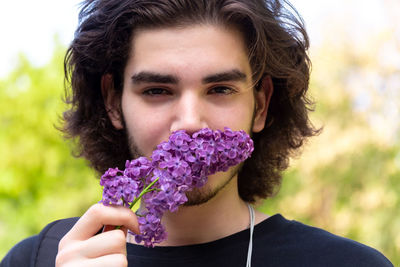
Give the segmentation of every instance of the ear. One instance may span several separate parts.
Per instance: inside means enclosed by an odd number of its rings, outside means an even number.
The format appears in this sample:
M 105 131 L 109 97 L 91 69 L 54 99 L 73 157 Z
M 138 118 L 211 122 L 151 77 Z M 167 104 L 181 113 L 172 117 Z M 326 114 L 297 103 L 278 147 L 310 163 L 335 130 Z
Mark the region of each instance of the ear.
M 255 91 L 255 112 L 252 131 L 255 132 L 259 132 L 264 129 L 267 116 L 268 108 L 273 92 L 273 85 L 272 80 L 270 76 L 264 76 L 261 81 L 261 85 L 260 89 Z
M 104 74 L 101 79 L 101 90 L 105 107 L 109 118 L 114 127 L 119 130 L 124 128 L 123 127 L 121 112 L 121 97 L 114 89 L 113 82 L 113 78 L 111 74 Z

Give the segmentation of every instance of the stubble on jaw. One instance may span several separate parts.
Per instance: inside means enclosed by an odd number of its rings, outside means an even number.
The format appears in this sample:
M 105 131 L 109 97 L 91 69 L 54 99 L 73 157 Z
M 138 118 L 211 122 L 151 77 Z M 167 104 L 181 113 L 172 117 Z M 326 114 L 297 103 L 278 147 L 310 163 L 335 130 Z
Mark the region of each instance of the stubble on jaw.
M 144 153 L 140 151 L 134 140 L 134 139 L 127 131 L 127 137 L 129 148 L 131 159 L 135 159 L 144 156 Z
M 210 188 L 207 184 L 201 188 L 195 188 L 185 194 L 187 195 L 188 201 L 183 204 L 183 206 L 193 206 L 200 205 L 206 203 L 210 200 L 212 199 L 228 185 L 238 174 L 239 166 L 234 166 L 236 167 L 232 167 L 232 169 L 228 170 L 227 176 L 229 177 L 225 182 L 219 185 L 215 188 Z
M 227 172 L 228 179 L 224 183 L 220 184 L 214 189 L 210 188 L 206 185 L 200 188 L 194 188 L 190 191 L 185 194 L 189 200 L 182 205 L 186 207 L 200 205 L 206 203 L 212 199 L 228 185 L 234 178 L 234 177 L 238 175 L 244 164 L 244 161 L 238 165 L 231 167 Z M 140 150 L 133 137 L 127 130 L 125 119 L 122 112 L 121 113 L 123 128 L 125 131 L 128 142 L 131 159 L 135 159 L 139 157 L 144 156 L 144 153 Z M 255 106 L 252 117 L 250 130 L 252 129 L 254 122 L 256 110 Z
M 194 188 L 190 191 L 185 194 L 189 200 L 182 205 L 185 206 L 194 206 L 203 204 L 207 202 L 213 198 L 229 184 L 233 180 L 235 176 L 237 176 L 243 164 L 242 162 L 240 165 L 233 167 L 227 171 L 227 176 L 229 177 L 224 183 L 220 184 L 215 188 L 211 188 L 206 185 L 200 188 Z M 135 142 L 133 137 L 127 133 L 127 139 L 128 139 L 131 158 L 134 159 L 145 155 L 140 151 L 140 150 Z

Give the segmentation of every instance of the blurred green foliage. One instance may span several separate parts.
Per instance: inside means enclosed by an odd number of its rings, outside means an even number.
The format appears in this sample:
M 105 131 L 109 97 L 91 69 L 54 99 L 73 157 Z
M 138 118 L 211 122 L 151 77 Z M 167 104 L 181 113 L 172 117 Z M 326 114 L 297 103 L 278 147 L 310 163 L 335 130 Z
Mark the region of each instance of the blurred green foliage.
M 311 51 L 313 70 L 310 88 L 310 92 L 316 100 L 316 110 L 312 115 L 312 121 L 324 130 L 320 135 L 311 139 L 305 147 L 301 157 L 294 159 L 290 168 L 286 171 L 280 191 L 276 197 L 264 201 L 260 209 L 270 214 L 281 213 L 288 218 L 298 220 L 327 230 L 333 233 L 350 238 L 375 248 L 385 254 L 395 266 L 400 266 L 400 147 L 399 118 L 400 97 L 395 97 L 400 92 L 400 74 L 392 61 L 382 62 L 382 58 L 374 56 L 370 51 L 380 51 L 393 42 L 392 35 L 372 36 L 370 40 L 362 40 L 369 45 L 363 50 L 351 41 L 346 42 L 346 35 L 331 31 L 331 38 L 327 37 L 325 43 Z M 395 109 L 387 112 L 387 106 Z
M 310 140 L 300 158 L 293 160 L 291 168 L 285 173 L 280 192 L 276 197 L 264 201 L 259 208 L 269 214 L 282 213 L 285 217 L 301 221 L 356 240 L 382 251 L 396 266 L 400 265 L 400 215 L 400 143 L 397 135 L 389 139 L 378 134 L 368 120 L 368 112 L 360 113 L 354 110 L 354 96 L 346 84 L 352 74 L 370 65 L 339 49 L 332 51 L 322 47 L 313 57 L 313 77 L 310 91 L 317 101 L 316 112 L 312 115 L 316 126 L 325 126 L 321 135 Z M 16 243 L 24 238 L 37 233 L 49 222 L 60 218 L 79 216 L 92 204 L 100 200 L 101 190 L 96 175 L 83 160 L 71 157 L 71 145 L 63 140 L 62 135 L 54 126 L 60 124 L 60 117 L 65 107 L 62 100 L 64 90 L 62 61 L 65 49 L 59 45 L 52 60 L 44 67 L 34 67 L 21 55 L 18 67 L 7 77 L 0 81 L 0 154 L 2 158 L 0 164 L 0 259 Z M 389 76 L 393 74 L 389 71 L 380 75 Z
M 24 56 L 20 56 L 18 67 L 5 79 L 0 82 L 0 156 L 0 258 L 2 258 L 12 245 L 24 238 L 39 232 L 48 222 L 68 216 L 80 216 L 87 207 L 98 200 L 101 193 L 94 172 L 88 168 L 83 160 L 72 158 L 70 147 L 63 139 L 60 132 L 55 129 L 64 108 L 62 100 L 63 94 L 63 56 L 65 49 L 59 46 L 51 62 L 45 66 L 36 68 L 31 65 Z

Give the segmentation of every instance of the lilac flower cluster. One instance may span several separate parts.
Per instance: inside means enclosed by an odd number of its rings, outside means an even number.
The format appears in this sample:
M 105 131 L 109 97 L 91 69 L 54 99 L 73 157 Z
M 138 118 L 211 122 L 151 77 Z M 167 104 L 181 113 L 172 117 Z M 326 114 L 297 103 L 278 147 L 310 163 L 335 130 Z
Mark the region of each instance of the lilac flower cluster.
M 100 183 L 103 187 L 103 196 L 101 202 L 105 205 L 123 205 L 131 208 L 138 200 L 142 198 L 142 209 L 138 219 L 141 234 L 134 237 L 137 243 L 143 242 L 145 246 L 151 247 L 166 239 L 166 233 L 161 221 L 163 213 L 167 211 L 175 212 L 181 204 L 187 201 L 186 193 L 194 188 L 203 186 L 207 181 L 207 176 L 220 171 L 226 171 L 232 166 L 239 164 L 250 156 L 253 150 L 253 140 L 243 131 L 233 131 L 226 127 L 223 131 L 206 128 L 202 129 L 190 136 L 183 130 L 172 133 L 168 141 L 160 143 L 152 154 L 150 159 L 142 157 L 126 162 L 125 169 L 111 168 L 102 175 Z

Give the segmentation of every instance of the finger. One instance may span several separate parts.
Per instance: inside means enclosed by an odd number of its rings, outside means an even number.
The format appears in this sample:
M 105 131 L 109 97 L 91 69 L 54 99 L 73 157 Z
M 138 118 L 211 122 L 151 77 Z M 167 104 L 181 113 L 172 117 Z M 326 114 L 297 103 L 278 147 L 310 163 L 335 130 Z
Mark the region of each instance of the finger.
M 117 226 L 111 225 L 105 225 L 102 230 L 102 232 L 112 231 L 113 230 L 118 229 L 122 230 L 125 234 L 126 235 L 127 235 L 128 229 L 124 226 L 122 226 L 118 228 L 115 227 Z
M 86 259 L 92 259 L 108 255 L 119 254 L 126 255 L 126 236 L 124 232 L 119 229 L 106 232 L 94 236 L 86 240 L 82 241 L 75 241 L 70 243 L 59 250 L 56 259 L 57 266 L 61 266 L 67 263 L 69 264 L 74 263 L 72 266 L 79 266 L 78 261 L 80 264 Z
M 123 231 L 118 229 L 119 230 L 114 230 L 106 232 L 96 235 L 89 239 L 82 242 L 80 246 L 79 252 L 81 256 L 88 258 L 95 258 L 111 254 L 122 254 L 126 255 L 126 236 Z
M 85 261 L 83 266 L 88 267 L 107 267 L 111 266 L 116 267 L 127 267 L 128 263 L 126 255 L 122 254 L 110 254 L 112 255 L 107 255 L 93 259 L 89 259 Z
M 66 240 L 84 240 L 88 239 L 93 236 L 105 225 L 110 225 L 117 226 L 122 225 L 134 232 L 139 234 L 139 228 L 137 218 L 133 211 L 128 208 L 121 206 L 105 206 L 98 203 L 89 208 L 89 209 L 78 221 L 74 226 L 67 234 L 63 239 Z

